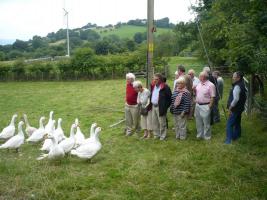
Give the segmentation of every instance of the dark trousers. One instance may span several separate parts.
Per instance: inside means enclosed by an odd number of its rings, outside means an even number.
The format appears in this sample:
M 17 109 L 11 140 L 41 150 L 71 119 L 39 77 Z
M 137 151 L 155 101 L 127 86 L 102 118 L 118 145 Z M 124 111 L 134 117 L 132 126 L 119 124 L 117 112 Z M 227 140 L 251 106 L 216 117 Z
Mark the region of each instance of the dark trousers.
M 231 143 L 232 140 L 235 140 L 241 137 L 241 118 L 242 112 L 232 112 L 229 117 L 227 122 L 227 126 L 226 143 Z

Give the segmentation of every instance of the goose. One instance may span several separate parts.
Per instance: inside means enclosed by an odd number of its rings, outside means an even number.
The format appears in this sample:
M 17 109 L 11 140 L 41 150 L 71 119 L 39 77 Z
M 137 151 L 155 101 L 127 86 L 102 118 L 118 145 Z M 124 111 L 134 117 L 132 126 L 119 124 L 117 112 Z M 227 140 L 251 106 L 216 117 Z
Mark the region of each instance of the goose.
M 22 127 L 24 124 L 23 120 L 22 122 L 21 120 L 18 125 L 18 134 L 12 137 L 4 143 L 5 144 L 0 145 L 0 149 L 16 149 L 17 153 L 19 148 L 23 143 L 24 145 L 24 134 L 22 128 Z
M 79 121 L 77 117 L 75 120 L 75 123 L 77 128 L 75 136 L 76 142 L 76 146 L 74 147 L 78 147 L 79 146 L 84 142 L 85 138 L 84 134 L 82 133 L 80 128 L 79 125 Z
M 45 125 L 45 133 L 50 134 L 53 130 L 53 116 L 54 112 L 52 111 L 50 111 L 48 123 Z
M 46 133 L 45 130 L 43 123 L 43 122 L 45 119 L 45 117 L 41 117 L 39 121 L 39 128 L 34 132 L 33 133 L 26 141 L 29 142 L 40 142 L 43 138 Z
M 38 160 L 42 160 L 46 158 L 51 159 L 58 159 L 64 157 L 65 153 L 63 149 L 58 144 L 57 140 L 54 135 L 49 134 L 48 137 L 52 142 L 49 152 L 50 153 L 45 154 L 41 154 L 37 159 Z
M 94 140 L 95 132 L 96 126 L 97 128 L 97 123 L 93 123 L 91 126 L 90 130 L 90 134 L 89 138 L 85 139 L 82 144 L 82 145 L 88 143 L 89 143 Z
M 8 139 L 14 136 L 15 132 L 15 119 L 17 118 L 17 114 L 14 114 L 12 117 L 11 121 L 9 125 L 10 126 L 5 127 L 0 134 L 0 139 Z
M 76 149 L 71 151 L 71 154 L 74 155 L 75 155 L 82 159 L 86 160 L 90 160 L 101 150 L 102 146 L 99 140 L 99 133 L 101 132 L 101 128 L 99 127 L 97 128 L 96 128 L 94 136 L 92 142 L 82 145 Z
M 48 151 L 50 151 L 50 147 L 51 147 L 53 143 L 52 144 L 52 139 L 50 138 L 49 138 L 45 139 L 45 140 L 41 149 L 39 150 L 44 151 L 50 152 Z M 51 136 L 55 136 L 55 131 L 53 127 L 52 133 L 51 131 L 49 134 Z M 55 122 L 55 120 L 52 120 L 52 124 L 54 128 Z M 57 139 L 57 137 L 54 138 Z
M 66 138 L 66 135 L 65 137 L 64 132 L 61 125 L 62 121 L 62 118 L 59 118 L 58 121 L 57 129 L 55 130 L 54 134 L 57 139 L 58 142 L 60 142 Z
M 74 148 L 76 140 L 75 142 L 75 140 L 74 129 L 76 128 L 76 124 L 72 124 L 70 132 L 70 137 L 65 139 L 61 142 L 60 141 L 59 146 L 63 149 L 65 153 L 69 153 L 70 152 L 72 148 Z
M 28 119 L 26 114 L 23 114 L 24 119 L 26 126 L 26 127 L 25 131 L 28 136 L 31 136 L 33 132 L 37 130 L 37 128 L 30 126 Z

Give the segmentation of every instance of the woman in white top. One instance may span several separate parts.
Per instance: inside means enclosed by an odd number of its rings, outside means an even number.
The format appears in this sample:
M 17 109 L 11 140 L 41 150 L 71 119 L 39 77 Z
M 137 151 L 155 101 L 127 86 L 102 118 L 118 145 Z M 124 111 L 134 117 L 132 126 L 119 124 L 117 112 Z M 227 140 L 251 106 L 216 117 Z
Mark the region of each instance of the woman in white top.
M 132 83 L 134 88 L 138 93 L 137 102 L 140 106 L 141 114 L 141 127 L 144 131 L 144 135 L 143 138 L 150 138 L 152 135 L 152 114 L 150 104 L 150 97 L 151 93 L 150 92 L 147 88 L 143 88 L 142 83 L 141 81 L 136 81 Z

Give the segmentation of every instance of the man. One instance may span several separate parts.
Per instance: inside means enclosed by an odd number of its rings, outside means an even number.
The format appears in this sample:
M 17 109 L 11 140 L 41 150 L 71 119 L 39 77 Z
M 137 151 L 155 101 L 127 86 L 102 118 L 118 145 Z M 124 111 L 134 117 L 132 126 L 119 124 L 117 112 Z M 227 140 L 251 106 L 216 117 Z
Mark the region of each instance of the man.
M 175 91 L 176 85 L 176 83 L 179 77 L 182 77 L 182 75 L 185 79 L 186 88 L 192 95 L 192 82 L 191 78 L 187 75 L 185 73 L 185 67 L 182 65 L 178 65 L 177 71 L 178 73 L 179 74 L 175 77 L 177 78 L 174 82 L 174 83 L 173 91 Z
M 126 74 L 126 96 L 125 101 L 126 99 L 125 106 L 125 110 L 126 128 L 126 136 L 130 136 L 131 135 L 138 129 L 139 121 L 139 107 L 137 103 L 137 98 L 138 94 L 135 90 L 133 86 L 133 82 L 135 81 L 135 75 L 131 73 L 127 73 L 129 74 Z
M 195 71 L 192 69 L 191 68 L 188 72 L 188 76 L 191 78 L 193 86 L 194 89 L 200 81 L 195 75 Z
M 189 119 L 192 119 L 193 118 L 193 114 L 195 109 L 195 94 L 194 92 L 196 87 L 200 81 L 195 75 L 195 71 L 192 69 L 191 68 L 188 72 L 188 76 L 191 78 L 192 82 L 192 87 L 191 100 L 191 104 L 189 116 Z
M 168 85 L 164 82 L 164 78 L 161 74 L 157 73 L 154 76 L 154 82 L 151 86 L 151 93 L 152 113 L 152 120 L 154 136 L 155 139 L 165 140 L 167 135 L 167 126 L 166 119 L 167 111 L 170 106 L 171 102 L 171 98 L 172 94 L 170 89 Z
M 209 78 L 207 79 L 215 85 L 215 92 L 216 94 L 213 105 L 211 112 L 211 125 L 215 123 L 216 123 L 220 122 L 220 118 L 219 105 L 219 99 L 220 101 L 218 89 L 217 79 L 212 76 L 211 72 L 209 67 L 205 67 L 204 66 L 203 71 L 207 72 L 209 77 Z
M 230 92 L 228 100 L 227 107 L 229 110 L 229 117 L 227 123 L 227 132 L 225 144 L 230 144 L 232 140 L 235 140 L 241 137 L 241 117 L 242 113 L 244 110 L 246 99 L 246 91 L 247 93 L 243 79 L 243 73 L 241 72 L 236 72 L 233 74 L 232 81 L 233 81 L 232 88 Z
M 223 95 L 224 81 L 222 77 L 220 76 L 220 72 L 218 71 L 214 71 L 212 74 L 212 75 L 217 81 L 218 91 L 220 95 L 220 99 L 222 99 Z
M 215 87 L 213 83 L 212 83 L 208 80 L 209 76 L 205 71 L 201 72 L 199 76 L 200 82 L 196 87 L 196 101 L 195 114 L 197 133 L 197 138 L 202 138 L 206 140 L 210 140 L 211 138 L 211 128 L 210 124 L 211 116 L 211 109 L 213 105 L 215 96 L 216 96 Z

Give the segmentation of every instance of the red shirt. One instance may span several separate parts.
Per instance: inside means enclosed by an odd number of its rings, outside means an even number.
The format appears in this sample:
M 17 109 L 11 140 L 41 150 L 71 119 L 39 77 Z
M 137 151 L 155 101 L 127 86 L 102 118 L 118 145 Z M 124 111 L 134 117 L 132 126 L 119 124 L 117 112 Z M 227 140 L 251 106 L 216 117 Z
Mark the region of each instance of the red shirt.
M 127 84 L 126 87 L 126 103 L 129 105 L 136 105 L 137 103 L 137 98 L 138 94 L 134 89 L 133 85 L 131 84 Z

